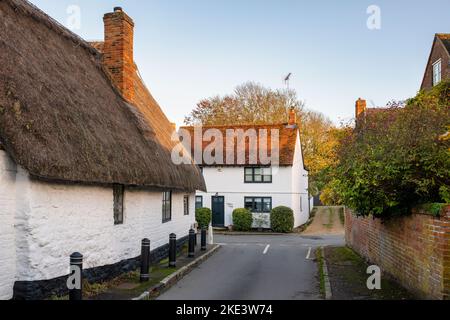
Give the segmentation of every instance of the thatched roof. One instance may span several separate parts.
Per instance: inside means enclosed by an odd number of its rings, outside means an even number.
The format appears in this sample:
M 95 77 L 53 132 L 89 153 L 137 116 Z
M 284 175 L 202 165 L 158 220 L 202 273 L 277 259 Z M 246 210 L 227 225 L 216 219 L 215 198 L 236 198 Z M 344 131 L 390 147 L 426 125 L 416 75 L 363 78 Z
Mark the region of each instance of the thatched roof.
M 137 89 L 136 106 L 128 105 L 114 87 L 101 62 L 101 56 L 96 49 L 24 0 L 1 0 L 0 8 L 0 142 L 15 162 L 23 167 L 34 177 L 52 180 L 94 184 L 118 184 L 189 191 L 205 189 L 204 180 L 198 168 L 192 165 L 177 166 L 171 162 L 171 149 L 174 144 L 171 140 L 172 126 L 137 75 L 135 81 Z
M 299 133 L 299 129 L 297 125 L 291 126 L 287 124 L 279 123 L 281 124 L 245 125 L 236 125 L 232 126 L 228 125 L 220 126 L 202 126 L 203 135 L 208 129 L 216 129 L 220 131 L 223 138 L 222 142 L 224 151 L 222 163 L 209 165 L 202 161 L 201 166 L 236 166 L 261 165 L 260 152 L 270 157 L 272 151 L 279 152 L 278 166 L 292 166 L 294 162 L 294 158 L 297 139 Z M 257 144 L 257 150 L 252 150 L 248 139 L 245 140 L 245 150 L 238 149 L 238 144 L 235 138 L 234 143 L 234 160 L 230 163 L 226 161 L 227 139 L 227 130 L 243 130 L 244 133 L 248 130 L 255 130 L 258 137 L 262 137 L 261 130 L 267 131 L 267 139 L 264 144 L 259 143 L 259 138 Z M 196 145 L 194 138 L 194 132 L 195 128 L 191 126 L 188 126 L 179 128 L 190 132 L 191 140 L 191 155 L 193 155 L 196 147 L 203 151 L 211 144 L 211 141 L 202 141 L 202 146 Z M 271 130 L 277 130 L 279 135 L 278 146 L 278 150 L 271 146 Z M 238 154 L 245 152 L 245 163 L 241 164 L 238 161 Z M 251 150 L 257 156 L 256 163 L 251 163 L 249 155 Z M 259 149 L 263 146 L 267 147 L 264 151 Z M 228 145 L 232 145 L 231 140 Z

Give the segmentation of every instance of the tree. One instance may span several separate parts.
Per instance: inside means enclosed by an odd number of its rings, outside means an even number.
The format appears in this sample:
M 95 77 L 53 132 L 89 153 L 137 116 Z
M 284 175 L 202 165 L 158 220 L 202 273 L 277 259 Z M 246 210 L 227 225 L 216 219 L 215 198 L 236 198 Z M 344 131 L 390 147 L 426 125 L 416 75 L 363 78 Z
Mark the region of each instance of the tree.
M 289 109 L 294 108 L 300 115 L 303 108 L 303 104 L 297 97 L 295 90 L 273 90 L 253 82 L 248 82 L 237 87 L 233 94 L 222 96 L 224 97 L 217 96 L 202 100 L 198 103 L 196 108 L 185 119 L 185 125 L 225 125 L 248 124 L 283 123 L 287 120 Z
M 227 125 L 281 123 L 287 122 L 289 110 L 293 107 L 297 112 L 297 118 L 300 122 L 302 147 L 303 147 L 305 164 L 310 172 L 310 184 L 312 193 L 317 194 L 324 183 L 320 173 L 334 162 L 336 158 L 336 129 L 328 118 L 318 112 L 305 110 L 303 102 L 298 99 L 295 90 L 273 90 L 253 82 L 248 82 L 235 88 L 234 93 L 223 97 L 217 96 L 199 101 L 197 106 L 185 120 L 186 125 Z M 319 177 L 322 181 L 316 181 Z
M 338 154 L 338 162 L 333 173 L 334 179 L 332 185 L 345 204 L 360 214 L 365 215 L 372 214 L 377 217 L 387 217 L 394 215 L 409 213 L 411 208 L 421 204 L 440 202 L 448 202 L 448 194 L 450 183 L 450 162 L 449 141 L 441 138 L 450 122 L 450 82 L 446 81 L 427 92 L 421 92 L 414 98 L 407 101 L 406 107 L 402 108 L 395 107 L 367 116 L 345 140 L 340 146 Z

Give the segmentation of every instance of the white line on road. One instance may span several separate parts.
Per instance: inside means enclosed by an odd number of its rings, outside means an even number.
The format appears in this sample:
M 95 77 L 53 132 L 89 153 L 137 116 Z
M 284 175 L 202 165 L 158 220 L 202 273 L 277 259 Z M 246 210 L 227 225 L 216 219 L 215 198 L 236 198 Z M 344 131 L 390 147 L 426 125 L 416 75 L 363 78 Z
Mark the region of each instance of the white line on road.
M 307 260 L 310 260 L 310 257 L 312 249 L 310 246 L 306 257 Z
M 266 255 L 270 247 L 269 243 L 265 248 L 263 252 L 264 255 Z

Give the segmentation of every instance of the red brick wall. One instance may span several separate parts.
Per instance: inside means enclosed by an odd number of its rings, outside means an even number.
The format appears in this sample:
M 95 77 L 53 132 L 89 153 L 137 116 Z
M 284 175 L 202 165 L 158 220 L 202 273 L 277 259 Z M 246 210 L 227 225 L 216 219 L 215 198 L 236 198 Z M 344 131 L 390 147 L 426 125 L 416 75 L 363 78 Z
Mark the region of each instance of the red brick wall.
M 356 217 L 348 208 L 345 213 L 346 223 L 346 239 L 347 245 L 366 258 L 370 262 L 379 266 L 385 272 L 397 279 L 402 285 L 423 297 L 435 299 L 450 299 L 450 205 L 444 211 L 440 218 L 434 217 L 423 212 L 419 212 L 407 217 L 395 218 L 384 222 L 379 219 Z
M 132 19 L 124 12 L 118 9 L 114 12 L 105 14 L 104 18 L 105 38 L 103 50 L 103 63 L 108 70 L 116 87 L 119 89 L 125 99 L 130 102 L 133 102 L 134 96 L 134 76 L 136 71 L 133 58 L 134 24 Z

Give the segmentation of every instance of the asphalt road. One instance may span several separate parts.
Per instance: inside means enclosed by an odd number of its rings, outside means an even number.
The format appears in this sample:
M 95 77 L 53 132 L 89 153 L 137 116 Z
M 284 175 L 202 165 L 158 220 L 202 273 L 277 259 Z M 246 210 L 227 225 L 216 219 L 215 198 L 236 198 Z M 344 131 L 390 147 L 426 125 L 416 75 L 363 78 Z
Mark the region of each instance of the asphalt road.
M 342 236 L 322 236 L 276 235 L 220 236 L 215 236 L 215 242 L 222 244 L 222 248 L 214 255 L 194 270 L 160 297 L 161 300 L 301 300 L 320 299 L 319 286 L 316 263 L 314 261 L 314 249 L 323 245 L 344 245 L 344 240 Z

